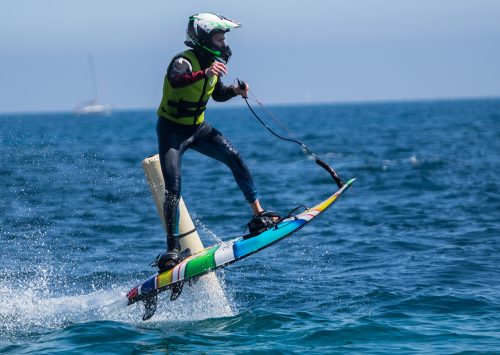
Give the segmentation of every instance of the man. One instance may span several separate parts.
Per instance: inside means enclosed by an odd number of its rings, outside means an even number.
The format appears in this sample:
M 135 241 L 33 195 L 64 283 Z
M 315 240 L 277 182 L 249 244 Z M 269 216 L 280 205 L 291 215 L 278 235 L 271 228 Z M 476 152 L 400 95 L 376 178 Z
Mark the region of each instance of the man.
M 178 205 L 181 194 L 181 164 L 182 154 L 188 149 L 192 149 L 226 164 L 230 169 L 239 187 L 250 205 L 254 217 L 248 224 L 250 233 L 256 234 L 272 226 L 280 217 L 274 212 L 266 212 L 261 206 L 249 170 L 238 153 L 221 133 L 204 120 L 204 112 L 209 98 L 222 102 L 238 95 L 246 96 L 249 89 L 248 85 L 236 86 L 226 86 L 220 81 L 220 77 L 227 74 L 227 63 L 231 55 L 231 50 L 225 43 L 225 33 L 242 25 L 222 16 L 210 13 L 200 13 L 189 18 L 185 44 L 191 48 L 176 55 L 170 63 L 164 80 L 163 97 L 157 113 L 158 117 L 157 128 L 160 162 L 165 185 L 164 215 L 167 228 L 167 253 L 159 255 L 154 264 L 163 272 L 175 266 L 180 260 L 180 245 L 177 233 L 178 223 Z

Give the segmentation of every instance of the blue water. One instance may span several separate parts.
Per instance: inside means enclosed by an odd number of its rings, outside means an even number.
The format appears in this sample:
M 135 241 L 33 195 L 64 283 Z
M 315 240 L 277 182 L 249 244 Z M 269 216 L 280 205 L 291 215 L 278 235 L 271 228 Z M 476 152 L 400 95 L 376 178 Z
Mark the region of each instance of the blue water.
M 357 177 L 356 183 L 331 210 L 299 233 L 218 273 L 226 296 L 213 300 L 194 286 L 186 288 L 178 301 L 171 303 L 163 296 L 157 316 L 142 323 L 140 305 L 125 306 L 124 293 L 153 272 L 147 265 L 165 246 L 165 238 L 140 164 L 143 158 L 156 153 L 155 111 L 118 112 L 109 117 L 75 117 L 69 114 L 0 115 L 0 352 L 49 354 L 86 353 L 340 353 L 500 353 L 500 101 L 496 100 L 272 107 L 273 112 L 304 142 L 346 178 Z M 233 142 L 249 165 L 264 206 L 284 213 L 297 204 L 313 205 L 336 190 L 330 176 L 305 155 L 298 146 L 275 139 L 253 119 L 245 108 L 212 108 L 207 118 Z M 183 168 L 183 195 L 206 246 L 241 234 L 251 212 L 226 167 L 194 152 L 186 153 Z

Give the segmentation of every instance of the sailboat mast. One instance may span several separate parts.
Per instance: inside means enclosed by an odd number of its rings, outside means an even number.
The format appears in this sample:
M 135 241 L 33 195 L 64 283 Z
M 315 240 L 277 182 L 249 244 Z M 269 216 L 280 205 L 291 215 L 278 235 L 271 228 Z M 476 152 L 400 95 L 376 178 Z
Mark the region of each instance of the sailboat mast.
M 93 100 L 97 102 L 98 100 L 98 92 L 96 75 L 93 57 L 91 54 L 88 54 L 88 62 L 89 66 L 91 83 L 93 94 Z
M 111 114 L 111 105 L 100 104 L 98 100 L 98 89 L 96 72 L 93 57 L 91 53 L 88 53 L 87 57 L 88 61 L 89 71 L 90 77 L 90 81 L 93 97 L 90 101 L 85 102 L 75 108 L 75 112 L 77 116 L 91 114 L 103 114 L 107 115 Z

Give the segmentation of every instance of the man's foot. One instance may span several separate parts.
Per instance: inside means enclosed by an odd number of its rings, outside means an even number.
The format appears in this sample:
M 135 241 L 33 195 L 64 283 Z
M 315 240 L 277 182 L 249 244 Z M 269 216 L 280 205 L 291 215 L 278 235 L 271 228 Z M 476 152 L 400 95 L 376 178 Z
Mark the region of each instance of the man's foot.
M 189 248 L 187 248 L 180 252 L 176 249 L 174 249 L 168 252 L 163 254 L 159 254 L 156 259 L 149 265 L 153 267 L 158 267 L 160 273 L 170 270 L 186 258 L 192 254 Z
M 159 271 L 159 273 L 162 273 L 172 268 L 180 262 L 180 255 L 178 249 L 174 249 L 164 254 L 159 254 L 156 258 L 151 264 L 152 267 L 158 267 Z
M 271 211 L 263 211 L 252 217 L 252 218 L 247 225 L 249 232 L 253 235 L 261 233 L 275 226 L 279 222 L 280 218 L 279 214 L 275 212 Z

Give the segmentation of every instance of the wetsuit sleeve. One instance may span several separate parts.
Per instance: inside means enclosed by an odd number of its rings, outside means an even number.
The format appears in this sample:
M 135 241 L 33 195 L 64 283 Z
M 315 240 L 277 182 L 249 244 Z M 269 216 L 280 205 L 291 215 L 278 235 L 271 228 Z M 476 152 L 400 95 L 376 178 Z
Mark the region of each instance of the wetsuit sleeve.
M 167 77 L 169 81 L 173 88 L 180 88 L 196 82 L 197 81 L 205 78 L 205 72 L 202 70 L 194 72 L 192 70 L 192 66 L 188 59 L 184 57 L 177 57 L 171 64 L 167 72 Z
M 236 96 L 237 96 L 232 86 L 227 86 L 223 84 L 220 80 L 218 80 L 212 94 L 212 98 L 216 101 L 219 102 L 223 102 L 228 100 Z

